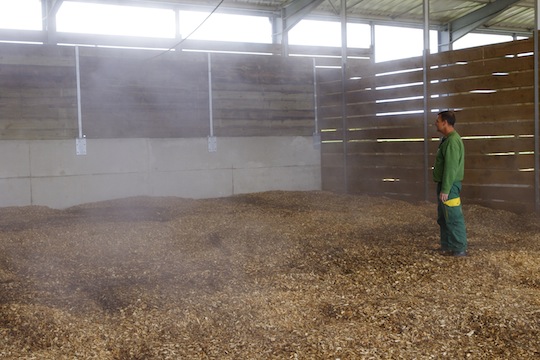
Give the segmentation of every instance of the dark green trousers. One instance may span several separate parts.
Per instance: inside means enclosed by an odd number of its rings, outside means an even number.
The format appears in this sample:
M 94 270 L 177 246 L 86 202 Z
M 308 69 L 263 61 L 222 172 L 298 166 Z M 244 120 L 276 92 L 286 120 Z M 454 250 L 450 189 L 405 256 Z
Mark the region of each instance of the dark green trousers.
M 437 222 L 440 227 L 440 244 L 442 249 L 453 251 L 467 251 L 467 239 L 465 223 L 460 199 L 461 182 L 455 182 L 452 186 L 449 195 L 449 199 L 454 201 L 447 201 L 445 205 L 439 198 L 441 188 L 440 182 L 437 187 L 438 209 L 438 215 Z

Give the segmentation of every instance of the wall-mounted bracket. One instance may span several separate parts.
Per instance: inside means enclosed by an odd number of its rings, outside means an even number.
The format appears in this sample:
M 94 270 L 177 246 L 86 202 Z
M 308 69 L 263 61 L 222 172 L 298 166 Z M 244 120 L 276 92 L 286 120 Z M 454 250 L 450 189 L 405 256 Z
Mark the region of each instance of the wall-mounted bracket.
M 315 132 L 313 134 L 313 148 L 316 149 L 320 149 L 321 145 L 321 134 L 316 132 Z
M 213 136 L 208 136 L 208 152 L 217 152 L 217 137 Z
M 77 138 L 76 139 L 76 155 L 85 155 L 87 154 L 86 137 L 84 134 L 83 137 Z

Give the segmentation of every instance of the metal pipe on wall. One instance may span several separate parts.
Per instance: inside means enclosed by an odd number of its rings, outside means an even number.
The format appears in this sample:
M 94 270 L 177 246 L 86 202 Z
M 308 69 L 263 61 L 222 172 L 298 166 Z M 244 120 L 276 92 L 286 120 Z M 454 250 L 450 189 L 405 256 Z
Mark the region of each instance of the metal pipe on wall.
M 318 90 L 317 88 L 318 84 L 317 79 L 317 75 L 316 58 L 313 58 L 313 85 L 314 117 L 314 123 L 313 142 L 314 148 L 320 148 L 321 144 L 321 136 L 319 132 L 318 99 Z
M 214 134 L 213 103 L 212 80 L 212 68 L 211 53 L 208 53 L 208 83 L 209 105 L 209 123 L 210 133 L 208 137 L 208 152 L 217 152 L 217 140 Z
M 428 128 L 430 111 L 429 106 L 429 97 L 428 88 L 429 84 L 428 73 L 429 69 L 428 64 L 428 57 L 430 49 L 429 28 L 429 0 L 424 0 L 423 10 L 424 14 L 424 39 L 423 62 L 423 95 L 424 117 L 423 125 L 424 143 L 424 195 L 425 201 L 429 201 L 429 155 L 429 137 Z
M 212 83 L 212 70 L 211 53 L 208 53 L 208 80 L 209 102 L 209 120 L 210 132 L 210 136 L 214 136 L 213 117 L 213 104 Z
M 78 121 L 78 137 L 81 138 L 83 137 L 82 124 L 82 120 L 81 97 L 80 74 L 80 62 L 79 47 L 77 46 L 75 47 L 76 67 L 76 75 L 77 95 L 77 99 Z
M 318 102 L 317 75 L 316 60 L 317 59 L 313 58 L 313 80 L 314 84 L 313 88 L 314 94 L 313 98 L 314 102 L 314 134 L 318 134 L 319 131 L 318 126 Z
M 347 158 L 348 148 L 348 132 L 347 109 L 346 93 L 347 71 L 347 25 L 346 4 L 346 0 L 341 0 L 341 61 L 342 95 L 342 126 L 343 148 L 343 165 L 344 187 L 344 192 L 348 193 L 349 188 L 348 175 L 348 162 Z
M 77 112 L 78 132 L 78 136 L 76 140 L 76 155 L 87 155 L 86 146 L 86 139 L 83 134 L 82 125 L 82 117 L 81 94 L 80 67 L 80 62 L 79 47 L 75 45 L 75 57 L 76 79 L 77 105 Z

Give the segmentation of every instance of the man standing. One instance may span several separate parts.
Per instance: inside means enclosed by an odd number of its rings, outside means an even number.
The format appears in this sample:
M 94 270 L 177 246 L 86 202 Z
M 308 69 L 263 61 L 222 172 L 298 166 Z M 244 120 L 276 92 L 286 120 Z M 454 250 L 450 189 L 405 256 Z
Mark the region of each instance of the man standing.
M 453 111 L 443 111 L 438 114 L 436 122 L 437 131 L 443 135 L 437 151 L 435 163 L 433 170 L 433 179 L 437 184 L 438 206 L 438 215 L 437 222 L 440 227 L 440 250 L 443 254 L 452 256 L 461 257 L 467 255 L 467 240 L 466 231 L 460 196 L 464 174 L 464 145 L 460 136 L 454 128 L 456 119 Z

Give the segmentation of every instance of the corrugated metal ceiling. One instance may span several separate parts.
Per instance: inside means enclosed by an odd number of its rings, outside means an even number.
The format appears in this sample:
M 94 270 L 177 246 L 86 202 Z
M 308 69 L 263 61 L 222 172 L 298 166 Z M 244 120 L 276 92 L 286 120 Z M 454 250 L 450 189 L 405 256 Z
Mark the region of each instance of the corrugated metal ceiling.
M 352 21 L 374 21 L 398 25 L 403 24 L 422 26 L 423 22 L 423 0 L 346 0 L 347 17 Z M 516 2 L 506 9 L 490 19 L 477 29 L 481 30 L 513 32 L 524 34 L 532 32 L 534 28 L 534 0 L 522 0 Z M 430 0 L 430 25 L 444 27 L 449 23 L 491 3 L 504 0 Z M 269 11 L 279 13 L 283 7 L 296 0 L 225 0 L 220 7 L 225 9 Z M 341 7 L 341 0 L 325 0 L 308 16 L 323 16 L 338 17 Z M 146 0 L 146 2 L 163 2 L 204 6 L 216 6 L 220 0 L 205 0 L 201 1 L 185 0 Z

